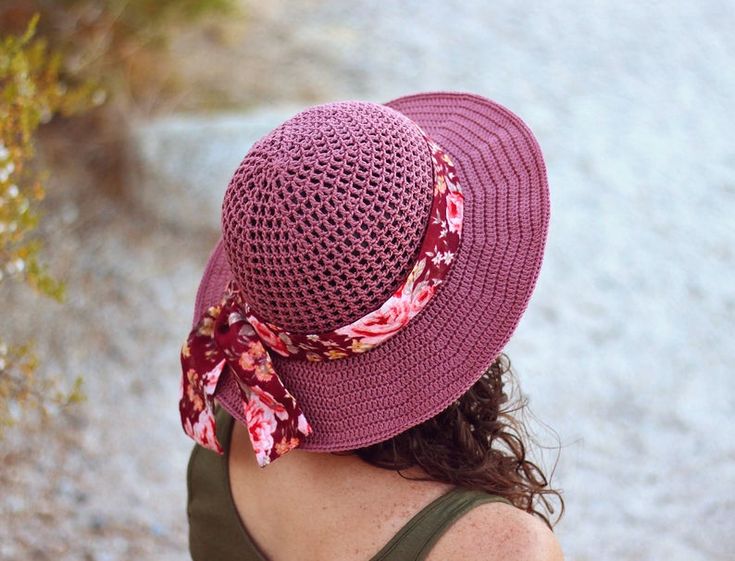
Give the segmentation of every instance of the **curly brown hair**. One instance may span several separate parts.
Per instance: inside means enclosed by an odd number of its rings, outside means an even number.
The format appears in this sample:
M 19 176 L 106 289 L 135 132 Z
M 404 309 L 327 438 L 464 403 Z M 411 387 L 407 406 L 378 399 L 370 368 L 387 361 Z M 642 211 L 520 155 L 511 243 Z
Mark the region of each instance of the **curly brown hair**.
M 478 489 L 506 498 L 515 506 L 540 517 L 551 530 L 564 513 L 564 501 L 559 490 L 550 487 L 550 482 L 537 464 L 527 458 L 528 445 L 532 440 L 523 422 L 514 415 L 527 408 L 527 398 L 518 392 L 517 398 L 511 402 L 504 390 L 504 377 L 517 387 L 508 356 L 502 353 L 487 369 L 473 386 L 447 408 L 432 418 L 399 434 L 391 439 L 351 451 L 370 464 L 381 468 L 399 471 L 419 466 L 429 477 L 413 477 L 409 479 L 439 481 L 469 488 Z M 559 502 L 560 513 L 552 525 L 549 515 L 556 512 L 549 497 Z

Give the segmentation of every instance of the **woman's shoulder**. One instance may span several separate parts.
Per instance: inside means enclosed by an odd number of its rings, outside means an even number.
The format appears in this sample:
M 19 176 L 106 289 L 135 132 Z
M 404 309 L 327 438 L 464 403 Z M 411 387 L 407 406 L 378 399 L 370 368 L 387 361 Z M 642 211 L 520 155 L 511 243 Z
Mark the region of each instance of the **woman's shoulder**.
M 425 561 L 493 561 L 497 560 L 512 561 L 564 561 L 560 545 L 555 535 L 539 518 L 506 503 L 500 502 L 490 502 L 478 505 L 465 514 L 449 527 L 431 549 Z

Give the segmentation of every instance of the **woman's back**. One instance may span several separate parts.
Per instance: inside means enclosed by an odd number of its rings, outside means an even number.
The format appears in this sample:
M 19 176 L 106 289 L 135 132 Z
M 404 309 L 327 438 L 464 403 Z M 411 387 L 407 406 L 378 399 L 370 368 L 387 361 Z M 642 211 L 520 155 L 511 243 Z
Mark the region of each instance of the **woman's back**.
M 434 481 L 414 481 L 401 477 L 397 472 L 373 467 L 355 456 L 342 456 L 295 451 L 264 470 L 258 467 L 250 450 L 246 429 L 221 409 L 217 415 L 218 436 L 226 451 L 225 457 L 196 446 L 192 454 L 189 469 L 190 546 L 194 560 L 284 561 L 294 559 L 301 561 L 386 561 L 433 558 L 439 551 L 432 546 L 461 518 L 475 524 L 481 519 L 474 512 L 499 520 L 508 519 L 513 523 L 530 517 L 496 496 Z M 480 526 L 471 529 L 477 543 L 493 528 Z M 452 544 L 452 535 L 443 540 L 453 551 L 462 544 Z M 469 552 L 455 551 L 467 560 Z M 483 513 L 476 508 L 484 504 Z

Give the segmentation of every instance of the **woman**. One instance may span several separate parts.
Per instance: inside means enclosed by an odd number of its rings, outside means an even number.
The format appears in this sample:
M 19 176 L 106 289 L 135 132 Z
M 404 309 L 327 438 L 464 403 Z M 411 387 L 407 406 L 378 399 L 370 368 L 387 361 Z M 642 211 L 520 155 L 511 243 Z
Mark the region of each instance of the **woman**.
M 510 111 L 481 96 L 454 92 L 432 92 L 403 97 L 385 104 L 351 101 L 315 105 L 292 117 L 253 145 L 230 181 L 222 208 L 222 237 L 210 257 L 198 292 L 193 329 L 181 350 L 182 380 L 179 407 L 184 431 L 197 442 L 188 466 L 190 547 L 194 560 L 427 560 L 562 559 L 558 543 L 550 530 L 548 494 L 560 498 L 526 456 L 522 425 L 508 413 L 503 383 L 510 366 L 501 352 L 525 310 L 540 269 L 549 218 L 548 186 L 541 151 L 527 126 Z

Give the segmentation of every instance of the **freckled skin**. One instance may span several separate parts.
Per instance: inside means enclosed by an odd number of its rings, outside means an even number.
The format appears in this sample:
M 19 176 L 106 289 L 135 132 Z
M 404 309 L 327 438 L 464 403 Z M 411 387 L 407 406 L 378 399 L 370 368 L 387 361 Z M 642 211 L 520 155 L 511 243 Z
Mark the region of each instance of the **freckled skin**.
M 240 423 L 233 426 L 229 465 L 233 498 L 241 518 L 257 547 L 273 561 L 297 560 L 302 561 L 367 561 L 380 550 L 407 521 L 426 505 L 452 488 L 449 484 L 430 481 L 408 481 L 395 472 L 374 467 L 355 456 L 339 456 L 295 449 L 261 470 L 256 463 L 246 430 Z M 442 536 L 427 557 L 427 561 L 514 559 L 560 561 L 561 557 L 529 557 L 531 548 L 543 549 L 542 530 L 529 521 L 530 515 L 508 505 L 491 503 L 479 506 L 467 513 Z M 418 471 L 406 471 L 406 476 L 420 475 Z M 475 555 L 472 550 L 483 548 Z
M 245 428 L 236 422 L 233 428 L 230 458 L 230 480 L 235 504 L 246 527 L 259 548 L 275 561 L 297 558 L 301 561 L 336 559 L 347 561 L 367 561 L 421 508 L 450 489 L 451 485 L 435 482 L 410 482 L 394 472 L 370 466 L 355 456 L 341 456 L 293 450 L 262 470 L 255 462 Z

